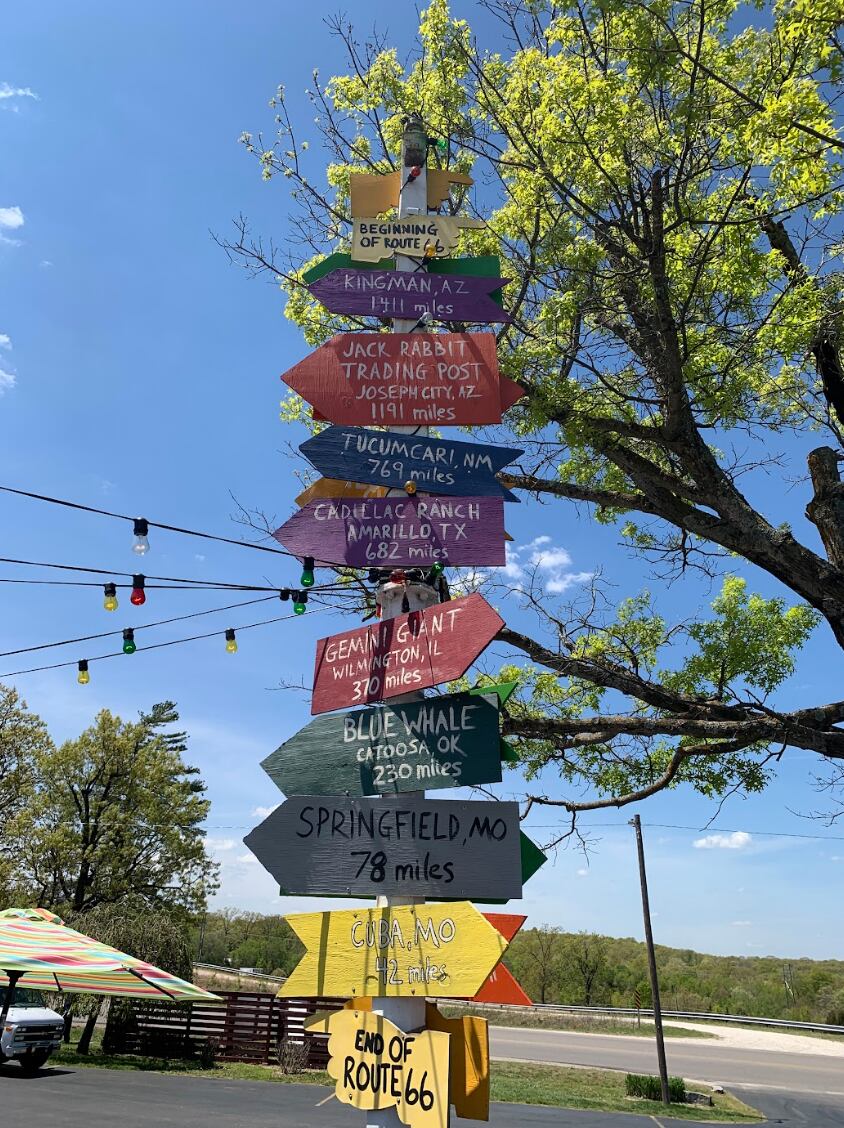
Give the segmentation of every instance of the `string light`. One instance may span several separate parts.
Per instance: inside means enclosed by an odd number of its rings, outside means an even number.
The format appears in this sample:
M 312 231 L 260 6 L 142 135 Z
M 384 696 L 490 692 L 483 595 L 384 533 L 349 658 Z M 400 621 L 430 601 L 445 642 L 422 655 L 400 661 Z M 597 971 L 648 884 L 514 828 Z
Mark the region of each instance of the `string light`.
M 282 601 L 288 601 L 291 597 L 291 593 L 290 589 L 284 588 L 279 591 L 279 599 Z
M 237 652 L 238 646 L 236 639 L 235 631 L 232 627 L 225 630 L 225 648 L 228 653 L 233 654 Z
M 124 654 L 134 654 L 137 648 L 134 639 L 134 630 L 131 628 L 127 628 L 123 630 L 123 642 L 122 649 Z
M 133 531 L 134 535 L 133 552 L 139 555 L 144 555 L 149 551 L 148 530 L 149 532 L 148 521 L 144 518 L 135 518 L 133 521 Z
M 88 669 L 88 660 L 79 660 L 78 665 L 78 671 L 77 680 L 80 685 L 87 685 L 90 681 L 90 675 Z
M 141 574 L 134 574 L 132 581 L 132 591 L 130 597 L 130 602 L 136 606 L 141 606 L 146 602 L 145 587 L 145 576 Z
M 307 588 L 313 587 L 315 580 L 314 570 L 315 564 L 314 558 L 306 556 L 303 560 L 303 569 L 300 581 L 302 587 Z
M 112 582 L 104 584 L 104 593 L 103 606 L 106 611 L 111 612 L 116 611 L 118 607 L 116 584 Z
M 293 609 L 295 614 L 300 615 L 305 613 L 308 597 L 307 591 L 298 591 L 293 594 Z

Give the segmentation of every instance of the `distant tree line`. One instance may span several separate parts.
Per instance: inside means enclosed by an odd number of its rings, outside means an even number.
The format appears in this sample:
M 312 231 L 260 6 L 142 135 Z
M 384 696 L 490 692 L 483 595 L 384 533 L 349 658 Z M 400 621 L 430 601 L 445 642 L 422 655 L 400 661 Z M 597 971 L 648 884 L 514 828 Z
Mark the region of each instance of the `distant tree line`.
M 220 966 L 260 968 L 265 974 L 286 975 L 293 969 L 303 951 L 302 945 L 282 916 L 268 915 L 229 908 L 205 913 L 195 920 L 191 932 L 196 961 Z
M 690 950 L 656 946 L 662 1006 L 670 1010 L 710 1012 L 844 1024 L 844 961 L 707 955 Z M 652 1004 L 645 944 L 629 938 L 617 939 L 584 932 L 569 933 L 547 926 L 523 930 L 513 941 L 504 960 L 535 1002 L 632 1007 L 637 990 L 644 1008 Z

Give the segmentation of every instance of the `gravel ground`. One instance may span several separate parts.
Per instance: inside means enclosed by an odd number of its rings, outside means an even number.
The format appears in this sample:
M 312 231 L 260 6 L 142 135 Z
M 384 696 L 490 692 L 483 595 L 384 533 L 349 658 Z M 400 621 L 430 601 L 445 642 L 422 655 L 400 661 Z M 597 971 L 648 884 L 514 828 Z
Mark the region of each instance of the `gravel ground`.
M 844 1058 L 844 1037 L 840 1042 L 819 1038 L 812 1038 L 771 1029 L 750 1029 L 722 1024 L 701 1024 L 680 1020 L 670 1019 L 672 1026 L 714 1034 L 722 1045 L 743 1049 L 754 1049 L 820 1056 L 826 1056 Z M 673 1037 L 672 1043 L 688 1041 L 679 1037 Z

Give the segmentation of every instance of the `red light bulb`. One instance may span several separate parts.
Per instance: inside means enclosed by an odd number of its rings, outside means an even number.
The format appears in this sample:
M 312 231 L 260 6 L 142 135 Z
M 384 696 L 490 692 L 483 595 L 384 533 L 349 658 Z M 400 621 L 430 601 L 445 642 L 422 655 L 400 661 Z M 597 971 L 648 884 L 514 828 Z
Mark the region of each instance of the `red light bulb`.
M 145 577 L 142 575 L 133 575 L 133 588 L 130 597 L 130 602 L 136 606 L 140 606 L 144 604 L 146 600 L 145 591 Z

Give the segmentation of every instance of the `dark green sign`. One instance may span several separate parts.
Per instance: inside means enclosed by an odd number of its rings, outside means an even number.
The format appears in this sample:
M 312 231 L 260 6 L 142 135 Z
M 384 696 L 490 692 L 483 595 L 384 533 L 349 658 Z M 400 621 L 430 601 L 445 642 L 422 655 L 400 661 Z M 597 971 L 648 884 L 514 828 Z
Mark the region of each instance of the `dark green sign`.
M 470 692 L 427 698 L 417 702 L 380 706 L 317 717 L 263 761 L 262 765 L 284 795 L 377 795 L 501 782 L 501 766 L 499 721 L 499 698 L 493 686 L 483 694 Z

